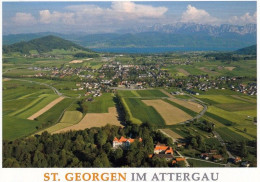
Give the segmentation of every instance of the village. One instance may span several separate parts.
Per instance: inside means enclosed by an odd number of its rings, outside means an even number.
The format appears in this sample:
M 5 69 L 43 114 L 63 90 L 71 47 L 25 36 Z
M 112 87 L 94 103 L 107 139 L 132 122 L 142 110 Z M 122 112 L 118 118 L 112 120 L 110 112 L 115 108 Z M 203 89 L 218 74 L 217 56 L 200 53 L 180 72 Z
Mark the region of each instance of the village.
M 33 70 L 39 72 L 34 75 L 26 75 L 26 77 L 60 79 L 68 79 L 77 81 L 76 88 L 69 88 L 75 91 L 85 90 L 88 96 L 91 92 L 97 97 L 101 91 L 107 91 L 113 89 L 141 89 L 162 87 L 166 88 L 175 87 L 190 94 L 196 95 L 213 90 L 229 90 L 253 96 L 253 95 L 257 95 L 257 86 L 255 82 L 248 82 L 248 77 L 236 76 L 209 76 L 209 74 L 191 75 L 185 76 L 187 77 L 172 75 L 165 69 L 161 69 L 171 64 L 173 65 L 178 64 L 192 65 L 194 62 L 189 60 L 183 63 L 178 62 L 174 64 L 171 62 L 158 62 L 158 64 L 124 64 L 118 61 L 113 61 L 116 58 L 104 57 L 105 62 L 98 68 L 93 68 L 90 66 L 71 66 L 70 64 L 59 67 L 29 67 L 28 70 Z

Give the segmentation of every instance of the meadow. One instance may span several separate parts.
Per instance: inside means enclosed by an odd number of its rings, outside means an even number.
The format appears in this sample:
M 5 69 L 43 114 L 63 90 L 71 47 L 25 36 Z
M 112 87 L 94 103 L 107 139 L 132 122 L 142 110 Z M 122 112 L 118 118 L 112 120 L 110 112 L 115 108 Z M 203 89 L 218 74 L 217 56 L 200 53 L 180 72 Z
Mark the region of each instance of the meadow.
M 52 133 L 54 132 L 62 129 L 73 125 L 76 124 L 82 119 L 83 115 L 81 112 L 77 111 L 65 111 L 59 123 L 56 124 L 40 132 L 41 133 L 45 131 L 50 132 L 48 133 Z
M 159 113 L 151 106 L 148 106 L 141 101 L 141 99 L 137 98 L 124 98 L 127 105 L 133 117 L 143 122 L 147 122 L 153 125 L 165 126 L 165 123 L 163 119 Z
M 142 97 L 169 97 L 163 93 L 159 90 L 137 90 L 136 92 Z
M 102 96 L 98 97 L 95 97 L 93 101 L 90 102 L 90 101 L 85 102 L 84 105 L 86 105 L 87 109 L 87 113 L 107 113 L 109 107 L 113 107 L 115 106 L 114 99 L 113 101 L 114 97 L 111 93 L 103 93 Z

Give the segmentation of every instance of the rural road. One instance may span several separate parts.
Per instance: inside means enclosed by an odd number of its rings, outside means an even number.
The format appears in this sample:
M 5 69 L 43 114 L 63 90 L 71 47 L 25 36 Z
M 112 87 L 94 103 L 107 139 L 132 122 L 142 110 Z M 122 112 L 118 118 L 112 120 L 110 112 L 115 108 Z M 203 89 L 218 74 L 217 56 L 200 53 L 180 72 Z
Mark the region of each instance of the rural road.
M 165 135 L 173 140 L 173 145 L 174 143 L 174 142 L 177 140 L 163 131 L 159 129 L 159 131 Z M 175 150 L 178 155 L 182 158 L 187 158 L 183 156 L 179 151 Z M 190 166 L 187 160 L 185 160 L 185 164 L 187 168 L 188 167 Z
M 42 85 L 44 85 L 52 89 L 54 92 L 55 93 L 59 96 L 62 96 L 62 93 L 61 93 L 54 87 L 45 83 L 38 82 L 29 80 L 21 79 L 14 78 L 16 79 L 12 78 L 10 78 L 6 77 L 6 78 L 14 80 L 23 81 L 24 81 L 37 84 Z
M 222 146 L 226 146 L 226 145 L 224 141 L 219 134 L 215 131 L 213 131 L 213 133 L 217 138 Z M 227 153 L 229 157 L 230 158 L 236 158 L 230 153 L 227 149 Z

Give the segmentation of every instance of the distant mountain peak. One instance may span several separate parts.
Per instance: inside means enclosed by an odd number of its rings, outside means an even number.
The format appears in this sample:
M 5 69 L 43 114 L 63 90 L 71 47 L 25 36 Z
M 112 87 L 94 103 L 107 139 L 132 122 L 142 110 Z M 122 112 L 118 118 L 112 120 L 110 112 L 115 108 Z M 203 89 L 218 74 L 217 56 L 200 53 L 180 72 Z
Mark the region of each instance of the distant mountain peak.
M 184 34 L 197 33 L 201 33 L 216 36 L 225 33 L 235 33 L 243 35 L 245 34 L 256 33 L 256 24 L 248 24 L 243 26 L 237 25 L 223 24 L 218 26 L 218 25 L 199 24 L 193 23 L 185 23 L 179 22 L 175 24 L 160 24 L 158 23 L 151 26 L 147 26 L 135 27 L 132 29 L 127 31 L 134 33 L 151 32 L 171 33 Z

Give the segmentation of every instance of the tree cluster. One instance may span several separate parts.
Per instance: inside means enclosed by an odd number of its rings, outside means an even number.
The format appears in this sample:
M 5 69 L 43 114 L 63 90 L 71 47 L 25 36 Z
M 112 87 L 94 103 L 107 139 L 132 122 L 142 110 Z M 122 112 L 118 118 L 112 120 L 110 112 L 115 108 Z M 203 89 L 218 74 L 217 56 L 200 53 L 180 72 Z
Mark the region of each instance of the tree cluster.
M 135 125 L 129 125 L 123 128 L 116 126 L 107 125 L 107 126 L 100 128 L 94 128 L 77 131 L 72 131 L 65 133 L 56 134 L 52 135 L 46 132 L 44 132 L 40 135 L 13 141 L 3 141 L 3 167 L 165 167 L 169 164 L 163 159 L 159 159 L 149 158 L 149 154 L 153 154 L 154 143 L 158 142 L 165 143 L 172 146 L 172 141 L 159 132 L 154 130 L 147 124 L 142 124 L 141 126 Z M 122 136 L 136 138 L 142 137 L 142 142 L 136 141 L 130 145 L 129 150 L 124 150 L 120 148 L 116 149 L 113 149 L 112 145 L 114 137 L 120 138 Z

